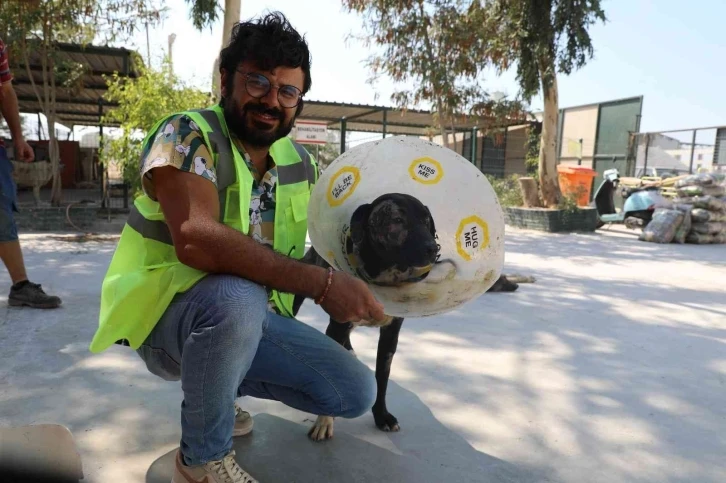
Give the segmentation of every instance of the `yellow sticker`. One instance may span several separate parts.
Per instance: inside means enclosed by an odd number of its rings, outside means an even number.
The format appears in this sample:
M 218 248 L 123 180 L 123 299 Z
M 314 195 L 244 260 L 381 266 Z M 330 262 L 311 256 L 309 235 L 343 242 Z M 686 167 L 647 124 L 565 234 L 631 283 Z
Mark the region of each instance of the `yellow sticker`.
M 462 220 L 456 233 L 456 244 L 459 255 L 467 261 L 470 261 L 478 251 L 485 249 L 489 244 L 489 237 L 488 224 L 479 217 L 474 215 L 466 218 Z
M 443 168 L 439 162 L 430 157 L 422 157 L 414 160 L 409 167 L 409 173 L 412 179 L 423 184 L 435 184 L 440 181 L 444 174 Z
M 347 198 L 353 194 L 360 180 L 360 174 L 357 168 L 351 166 L 347 166 L 342 168 L 331 177 L 326 195 L 330 206 L 335 207 L 341 205 Z

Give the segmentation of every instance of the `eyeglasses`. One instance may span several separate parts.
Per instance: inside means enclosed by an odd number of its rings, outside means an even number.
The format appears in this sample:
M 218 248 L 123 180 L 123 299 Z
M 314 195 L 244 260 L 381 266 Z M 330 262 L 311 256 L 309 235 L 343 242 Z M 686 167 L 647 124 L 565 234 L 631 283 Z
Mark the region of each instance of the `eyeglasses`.
M 259 99 L 265 97 L 270 91 L 274 87 L 278 89 L 277 96 L 278 101 L 283 108 L 292 108 L 297 107 L 300 102 L 302 97 L 302 93 L 297 87 L 290 85 L 272 85 L 269 79 L 262 74 L 252 73 L 245 73 L 238 71 L 245 79 L 245 87 L 248 94 L 254 98 Z

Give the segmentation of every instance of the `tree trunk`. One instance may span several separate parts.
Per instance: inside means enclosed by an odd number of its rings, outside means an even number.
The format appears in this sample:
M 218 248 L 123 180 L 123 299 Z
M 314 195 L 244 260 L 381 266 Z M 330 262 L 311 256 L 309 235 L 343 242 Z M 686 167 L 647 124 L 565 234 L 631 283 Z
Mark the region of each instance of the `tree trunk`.
M 60 163 L 60 157 L 59 148 L 54 127 L 56 121 L 55 116 L 52 114 L 46 118 L 49 126 L 48 132 L 49 136 L 49 154 L 51 165 L 51 171 L 53 174 L 51 192 L 51 206 L 59 206 L 61 203 L 61 188 Z
M 524 207 L 531 208 L 540 207 L 542 206 L 540 201 L 537 184 L 535 179 L 531 177 L 523 177 L 518 179 L 523 198 Z
M 437 115 L 442 141 L 445 147 L 449 148 L 449 143 L 448 134 L 445 125 L 445 117 L 443 111 L 443 105 L 441 99 L 437 97 Z
M 224 48 L 230 40 L 232 29 L 235 23 L 240 21 L 241 13 L 241 0 L 225 0 L 225 5 L 221 47 Z M 219 73 L 219 57 L 217 56 L 214 66 L 213 73 L 213 81 L 212 91 L 218 100 L 221 98 L 221 90 L 220 81 L 221 77 Z
M 463 153 L 459 153 L 457 134 L 456 130 L 455 129 L 454 118 L 452 115 L 451 122 L 451 127 L 453 139 L 453 150 L 458 154 L 462 154 L 463 156 Z
M 558 179 L 557 169 L 556 148 L 556 137 L 558 122 L 558 95 L 556 75 L 553 75 L 552 82 L 548 89 L 543 86 L 544 100 L 544 116 L 542 127 L 539 166 L 539 171 L 540 187 L 544 206 L 548 208 L 554 208 L 560 203 L 561 194 Z

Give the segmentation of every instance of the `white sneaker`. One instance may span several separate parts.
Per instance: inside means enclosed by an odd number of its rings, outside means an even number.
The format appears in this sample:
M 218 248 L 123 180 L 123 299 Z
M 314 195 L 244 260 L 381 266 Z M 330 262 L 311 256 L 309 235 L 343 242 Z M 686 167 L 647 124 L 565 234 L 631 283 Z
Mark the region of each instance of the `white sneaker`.
M 235 415 L 235 422 L 233 432 L 233 437 L 242 436 L 247 434 L 251 432 L 254 426 L 254 422 L 249 412 L 242 410 L 242 408 L 235 403 L 234 405 Z
M 232 449 L 222 460 L 212 461 L 202 465 L 190 467 L 183 464 L 181 452 L 177 451 L 175 470 L 171 483 L 260 483 L 241 468 L 239 466 L 234 459 L 235 453 Z

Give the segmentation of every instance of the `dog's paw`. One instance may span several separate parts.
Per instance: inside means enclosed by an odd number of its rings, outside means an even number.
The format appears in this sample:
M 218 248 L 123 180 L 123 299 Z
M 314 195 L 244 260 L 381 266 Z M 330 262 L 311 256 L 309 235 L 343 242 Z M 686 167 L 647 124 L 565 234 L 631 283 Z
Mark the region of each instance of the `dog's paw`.
M 400 431 L 400 426 L 396 417 L 386 411 L 382 414 L 378 415 L 374 414 L 374 419 L 377 427 L 381 430 L 387 432 L 396 432 Z
M 309 438 L 314 441 L 320 441 L 333 438 L 334 418 L 329 416 L 318 416 L 318 417 L 315 423 L 308 433 Z

